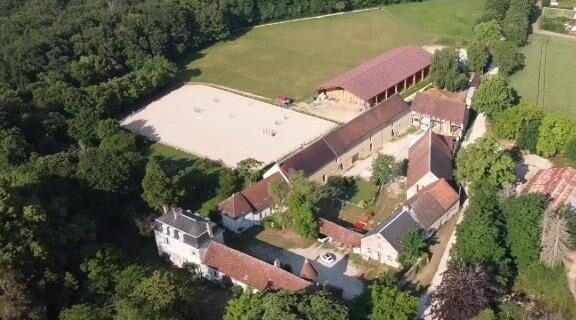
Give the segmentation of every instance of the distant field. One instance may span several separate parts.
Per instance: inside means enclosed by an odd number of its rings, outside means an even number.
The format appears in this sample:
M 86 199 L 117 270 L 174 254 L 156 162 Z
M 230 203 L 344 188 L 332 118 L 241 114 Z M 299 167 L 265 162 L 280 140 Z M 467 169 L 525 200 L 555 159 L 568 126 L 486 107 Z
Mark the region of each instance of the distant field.
M 530 39 L 530 43 L 522 50 L 526 57 L 526 66 L 523 70 L 512 76 L 511 81 L 513 87 L 517 90 L 522 102 L 540 106 L 546 113 L 557 112 L 562 112 L 576 119 L 576 41 L 556 37 L 533 35 Z
M 420 3 L 413 3 L 390 6 L 377 10 L 282 24 L 253 29 L 233 40 L 217 44 L 199 53 L 188 66 L 191 81 L 209 82 L 271 98 L 280 95 L 286 95 L 298 99 L 304 99 L 312 95 L 317 85 L 350 68 L 391 48 L 409 45 L 458 44 L 471 37 L 473 26 L 481 14 L 484 0 L 430 0 Z

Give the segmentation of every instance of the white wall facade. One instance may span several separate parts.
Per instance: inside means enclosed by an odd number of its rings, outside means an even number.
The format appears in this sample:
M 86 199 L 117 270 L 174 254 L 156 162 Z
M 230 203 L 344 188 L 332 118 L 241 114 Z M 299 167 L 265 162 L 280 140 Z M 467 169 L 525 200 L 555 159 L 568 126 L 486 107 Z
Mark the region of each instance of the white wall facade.
M 167 255 L 173 264 L 179 267 L 183 267 L 185 264 L 190 263 L 198 265 L 201 263 L 201 253 L 199 248 L 196 248 L 187 244 L 181 239 L 174 238 L 172 234 L 169 235 L 164 232 L 155 231 L 155 237 L 158 250 L 160 255 Z M 181 231 L 179 235 L 182 235 Z
M 175 237 L 174 229 L 165 225 L 162 225 L 162 231 L 154 230 L 157 247 L 160 255 L 167 255 L 172 263 L 178 267 L 182 267 L 186 264 L 191 264 L 200 265 L 206 249 L 205 247 L 196 248 L 184 242 L 182 232 L 178 230 L 179 238 Z M 222 230 L 217 230 L 211 241 L 216 241 L 222 243 L 224 243 Z
M 395 268 L 399 268 L 401 266 L 398 260 L 399 253 L 381 234 L 377 233 L 363 238 L 361 240 L 361 253 L 362 257 L 366 260 L 370 260 L 377 261 Z
M 241 217 L 234 219 L 222 213 L 221 214 L 222 218 L 222 222 L 225 228 L 233 232 L 237 233 L 241 233 L 252 227 L 256 225 L 261 225 L 263 219 L 272 215 L 274 211 L 270 208 L 266 208 L 260 212 L 256 213 L 251 212 Z
M 239 286 L 245 290 L 250 290 L 253 292 L 258 292 L 258 290 L 250 287 L 246 284 L 240 281 L 231 278 L 215 269 L 211 268 L 208 266 L 202 264 L 200 267 L 200 271 L 204 278 L 213 282 L 218 283 L 223 285 L 227 285 L 231 284 L 235 286 Z

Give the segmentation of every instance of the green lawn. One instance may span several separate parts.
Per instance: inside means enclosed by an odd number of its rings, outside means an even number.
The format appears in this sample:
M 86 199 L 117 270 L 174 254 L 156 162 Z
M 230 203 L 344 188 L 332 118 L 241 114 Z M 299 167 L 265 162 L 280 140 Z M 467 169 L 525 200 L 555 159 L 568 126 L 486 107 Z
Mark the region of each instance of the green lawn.
M 183 200 L 183 206 L 206 216 L 214 213 L 215 209 L 220 202 L 224 200 L 217 192 L 219 177 L 221 171 L 223 167 L 216 163 L 207 159 L 203 159 L 196 156 L 156 142 L 148 147 L 148 157 L 160 160 L 169 171 L 171 175 L 174 175 L 182 170 L 187 169 L 191 173 L 187 176 L 197 177 L 194 179 L 202 179 L 203 190 L 194 194 L 187 194 Z
M 542 16 L 549 17 L 561 17 L 572 18 L 573 14 L 572 10 L 561 9 L 551 8 L 543 8 L 543 11 Z
M 209 82 L 271 98 L 280 95 L 286 95 L 298 99 L 304 99 L 314 94 L 314 88 L 326 80 L 392 48 L 409 45 L 458 44 L 472 36 L 472 29 L 481 12 L 485 0 L 431 0 L 420 3 L 413 3 L 388 6 L 383 9 L 269 26 L 252 29 L 232 40 L 219 43 L 197 54 L 187 66 L 190 81 Z
M 512 86 L 517 90 L 522 102 L 540 106 L 546 113 L 559 112 L 567 114 L 576 119 L 576 81 L 574 76 L 576 72 L 576 41 L 555 37 L 534 35 L 530 37 L 530 43 L 521 50 L 526 56 L 526 67 L 511 77 Z

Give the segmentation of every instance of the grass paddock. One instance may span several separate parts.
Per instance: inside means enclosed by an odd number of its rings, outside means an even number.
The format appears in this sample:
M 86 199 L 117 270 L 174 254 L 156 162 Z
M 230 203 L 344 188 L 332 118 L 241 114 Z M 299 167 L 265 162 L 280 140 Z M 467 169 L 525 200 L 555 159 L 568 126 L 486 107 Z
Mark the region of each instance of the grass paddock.
M 545 113 L 561 112 L 568 115 L 576 120 L 576 82 L 574 76 L 576 72 L 576 41 L 556 37 L 537 35 L 532 35 L 527 46 L 521 49 L 526 56 L 526 67 L 511 77 L 511 84 L 517 91 L 522 102 L 541 107 Z
M 229 41 L 221 42 L 198 53 L 187 66 L 189 80 L 212 83 L 272 98 L 282 94 L 300 100 L 311 96 L 318 85 L 335 76 L 367 60 L 395 47 L 411 45 L 458 44 L 472 37 L 474 25 L 482 12 L 484 0 L 429 0 L 419 3 L 408 3 L 383 7 L 382 9 L 255 28 Z

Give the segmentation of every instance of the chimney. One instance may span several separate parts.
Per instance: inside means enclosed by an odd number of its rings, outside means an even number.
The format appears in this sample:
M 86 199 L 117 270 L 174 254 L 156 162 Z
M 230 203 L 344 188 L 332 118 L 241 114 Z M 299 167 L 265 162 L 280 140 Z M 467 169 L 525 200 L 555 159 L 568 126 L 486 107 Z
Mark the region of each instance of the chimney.
M 280 261 L 279 259 L 275 259 L 274 262 L 274 266 L 278 268 L 282 268 L 280 267 L 282 266 Z
M 213 232 L 213 228 L 211 222 L 207 222 L 206 224 L 206 228 L 209 236 L 211 238 L 214 236 Z

